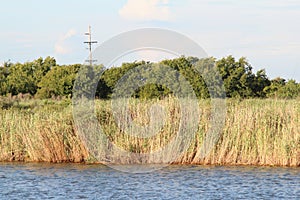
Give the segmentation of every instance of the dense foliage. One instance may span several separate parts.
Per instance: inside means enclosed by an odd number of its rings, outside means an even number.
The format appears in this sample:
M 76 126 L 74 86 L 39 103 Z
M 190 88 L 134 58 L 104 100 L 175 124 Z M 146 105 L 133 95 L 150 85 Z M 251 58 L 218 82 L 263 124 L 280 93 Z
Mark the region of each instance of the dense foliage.
M 178 85 L 178 81 L 185 79 L 189 83 L 197 97 L 202 98 L 210 98 L 209 86 L 205 83 L 208 81 L 212 83 L 223 81 L 227 97 L 236 98 L 296 98 L 300 96 L 300 84 L 293 80 L 286 80 L 282 78 L 277 78 L 270 80 L 266 74 L 265 70 L 260 70 L 254 73 L 250 64 L 244 57 L 237 60 L 233 56 L 229 56 L 218 60 L 214 58 L 199 59 L 192 57 L 182 57 L 170 60 L 164 60 L 158 63 L 152 63 L 143 61 L 130 63 L 124 63 L 119 67 L 114 67 L 106 69 L 102 66 L 96 66 L 92 69 L 78 64 L 59 66 L 54 58 L 48 57 L 44 59 L 40 58 L 31 62 L 21 63 L 5 63 L 0 68 L 0 95 L 6 96 L 10 95 L 29 94 L 38 98 L 71 97 L 74 83 L 78 74 L 79 70 L 83 71 L 79 78 L 82 83 L 81 87 L 87 92 L 90 90 L 89 83 L 95 84 L 95 79 L 98 83 L 97 89 L 95 93 L 96 97 L 103 99 L 110 99 L 116 86 L 122 90 L 128 90 L 122 87 L 122 81 L 128 83 L 125 85 L 134 91 L 132 96 L 140 98 L 160 98 L 178 92 L 185 95 L 186 88 Z M 213 73 L 207 73 L 211 68 L 214 65 L 223 80 L 216 80 Z M 200 75 L 206 72 L 206 79 Z M 220 91 L 212 91 L 220 95 Z M 149 82 L 142 82 L 146 80 Z

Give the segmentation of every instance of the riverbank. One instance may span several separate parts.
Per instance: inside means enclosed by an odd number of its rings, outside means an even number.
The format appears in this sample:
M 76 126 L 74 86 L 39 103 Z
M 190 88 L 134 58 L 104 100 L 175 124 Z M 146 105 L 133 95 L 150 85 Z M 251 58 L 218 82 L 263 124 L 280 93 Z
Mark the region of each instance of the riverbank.
M 180 164 L 245 165 L 292 166 L 300 166 L 300 100 L 291 100 L 251 99 L 242 101 L 234 100 L 227 100 L 227 110 L 226 119 L 222 134 L 217 143 L 210 153 L 204 157 L 199 156 L 204 136 L 209 128 L 209 120 L 211 112 L 211 106 L 208 100 L 198 101 L 201 112 L 199 126 L 196 135 L 187 152 L 183 155 L 179 155 L 173 163 Z M 79 136 L 78 131 L 74 124 L 71 101 L 67 100 L 54 101 L 50 100 L 24 100 L 17 102 L 8 102 L 0 111 L 0 161 L 51 162 L 83 162 L 92 163 L 96 162 Z M 165 125 L 157 135 L 147 139 L 133 137 L 122 132 L 117 126 L 111 110 L 111 101 L 96 100 L 96 115 L 103 131 L 112 143 L 129 152 L 144 154 L 150 153 L 168 144 L 172 137 L 178 131 L 179 109 L 177 99 L 169 98 L 162 100 L 153 100 L 140 103 L 136 100 L 132 100 L 130 106 L 131 115 L 136 122 L 142 125 L 149 124 L 150 117 L 146 112 L 153 103 L 158 103 L 166 108 L 167 117 Z M 128 160 L 123 160 L 119 158 L 120 164 L 127 164 Z M 142 163 L 152 163 L 146 160 Z

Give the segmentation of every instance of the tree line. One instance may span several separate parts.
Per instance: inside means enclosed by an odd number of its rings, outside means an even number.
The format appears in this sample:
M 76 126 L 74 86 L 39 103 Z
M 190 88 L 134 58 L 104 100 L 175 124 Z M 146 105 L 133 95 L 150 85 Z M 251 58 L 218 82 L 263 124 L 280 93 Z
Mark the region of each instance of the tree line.
M 114 93 L 114 89 L 118 86 L 122 90 L 127 91 L 120 82 L 127 82 L 126 87 L 131 87 L 133 90 L 132 96 L 139 98 L 161 98 L 177 92 L 184 94 L 187 89 L 183 87 L 177 87 L 177 80 L 185 79 L 192 88 L 196 96 L 200 98 L 209 98 L 211 94 L 206 80 L 209 80 L 213 83 L 222 81 L 226 92 L 226 97 L 233 98 L 286 98 L 290 99 L 300 97 L 300 84 L 293 80 L 286 80 L 282 78 L 269 79 L 264 69 L 258 70 L 255 74 L 251 65 L 244 57 L 237 59 L 232 56 L 225 57 L 220 59 L 212 58 L 199 59 L 194 57 L 182 57 L 174 59 L 167 59 L 156 63 L 152 63 L 143 61 L 128 63 L 124 63 L 118 67 L 104 68 L 101 64 L 92 68 L 80 64 L 64 65 L 58 65 L 53 57 L 41 58 L 35 60 L 31 62 L 19 63 L 12 63 L 6 62 L 0 68 L 0 95 L 5 96 L 9 95 L 28 94 L 36 98 L 71 97 L 75 80 L 76 80 L 79 71 L 85 73 L 81 73 L 79 79 L 82 80 L 82 90 L 89 90 L 86 83 L 97 82 L 97 87 L 95 93 L 96 98 L 105 99 L 111 98 Z M 214 74 L 208 73 L 213 65 L 222 79 L 223 80 L 216 80 Z M 146 84 L 142 84 L 137 89 L 135 83 L 140 82 L 144 79 L 150 80 Z M 166 84 L 158 84 L 160 80 L 164 80 Z M 131 73 L 134 69 L 138 69 L 135 74 Z M 200 66 L 197 71 L 193 66 Z M 219 91 L 213 91 L 217 94 L 222 95 Z M 206 79 L 203 77 L 201 72 L 205 73 Z M 149 66 L 143 68 L 139 66 Z M 161 67 L 168 66 L 168 68 Z

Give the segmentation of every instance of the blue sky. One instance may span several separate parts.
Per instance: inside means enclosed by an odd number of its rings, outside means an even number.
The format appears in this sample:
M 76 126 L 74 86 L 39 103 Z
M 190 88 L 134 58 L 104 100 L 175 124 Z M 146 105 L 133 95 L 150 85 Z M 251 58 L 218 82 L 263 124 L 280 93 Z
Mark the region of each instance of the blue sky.
M 0 62 L 2 63 L 10 59 L 13 62 L 22 62 L 34 60 L 39 57 L 52 56 L 56 58 L 59 64 L 82 63 L 88 54 L 83 43 L 88 25 L 92 25 L 93 37 L 101 43 L 120 33 L 138 28 L 153 27 L 164 28 L 176 31 L 187 36 L 202 46 L 209 55 L 219 58 L 230 55 L 237 57 L 246 56 L 255 70 L 265 68 L 270 78 L 281 77 L 288 79 L 295 79 L 300 83 L 300 28 L 299 24 L 300 14 L 300 0 L 181 0 L 120 0 L 116 1 L 106 0 L 54 0 L 50 1 L 26 0 L 13 0 L 7 1 L 1 0 L 0 28 Z M 150 51 L 149 57 L 153 56 Z M 146 59 L 148 55 L 143 55 Z

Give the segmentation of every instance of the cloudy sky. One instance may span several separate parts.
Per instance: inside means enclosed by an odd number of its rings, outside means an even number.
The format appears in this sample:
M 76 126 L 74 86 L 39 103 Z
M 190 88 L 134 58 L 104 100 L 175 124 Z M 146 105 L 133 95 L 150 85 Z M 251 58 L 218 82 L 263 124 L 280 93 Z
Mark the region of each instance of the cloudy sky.
M 56 58 L 59 64 L 82 63 L 88 54 L 83 43 L 86 38 L 84 34 L 91 24 L 94 39 L 101 43 L 120 33 L 135 29 L 152 27 L 173 30 L 185 35 L 202 46 L 209 55 L 219 58 L 230 55 L 238 58 L 242 56 L 246 56 L 255 70 L 265 68 L 270 78 L 281 77 L 300 81 L 300 28 L 299 24 L 300 14 L 300 0 L 294 0 L 156 0 L 119 0 L 115 1 L 109 0 L 51 0 L 46 1 L 30 0 L 0 0 L 1 4 L 0 25 L 0 63 L 7 61 L 16 62 L 30 61 L 39 57 L 52 56 Z M 153 57 L 153 53 L 148 52 L 149 60 Z M 147 52 L 142 55 L 147 59 Z

